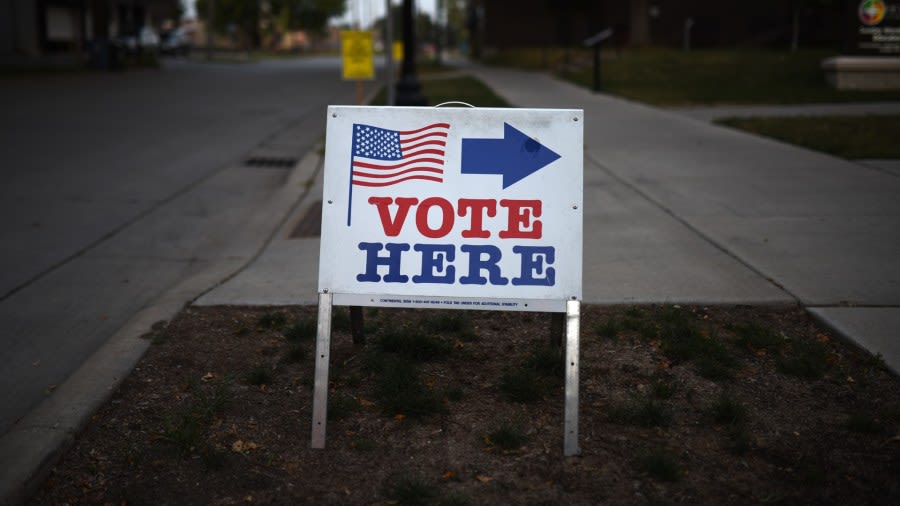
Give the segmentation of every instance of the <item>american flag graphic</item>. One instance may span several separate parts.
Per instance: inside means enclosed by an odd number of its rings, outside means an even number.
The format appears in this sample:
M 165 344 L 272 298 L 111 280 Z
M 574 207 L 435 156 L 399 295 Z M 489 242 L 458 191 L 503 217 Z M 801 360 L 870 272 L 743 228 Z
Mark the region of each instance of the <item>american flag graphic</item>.
M 434 123 L 415 130 L 397 131 L 361 124 L 354 124 L 352 144 L 352 185 L 372 187 L 381 187 L 393 185 L 409 180 L 417 180 L 443 182 L 443 172 L 446 142 L 450 126 L 448 123 Z

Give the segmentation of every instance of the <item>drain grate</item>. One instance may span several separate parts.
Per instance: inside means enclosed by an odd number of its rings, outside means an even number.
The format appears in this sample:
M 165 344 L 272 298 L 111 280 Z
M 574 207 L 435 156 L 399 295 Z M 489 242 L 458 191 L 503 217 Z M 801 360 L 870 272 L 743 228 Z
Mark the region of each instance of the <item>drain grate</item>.
M 311 205 L 304 216 L 291 233 L 289 238 L 300 238 L 319 237 L 321 233 L 322 202 L 320 199 Z
M 244 165 L 249 167 L 268 168 L 289 168 L 294 166 L 297 162 L 297 158 L 283 157 L 251 157 L 245 160 Z

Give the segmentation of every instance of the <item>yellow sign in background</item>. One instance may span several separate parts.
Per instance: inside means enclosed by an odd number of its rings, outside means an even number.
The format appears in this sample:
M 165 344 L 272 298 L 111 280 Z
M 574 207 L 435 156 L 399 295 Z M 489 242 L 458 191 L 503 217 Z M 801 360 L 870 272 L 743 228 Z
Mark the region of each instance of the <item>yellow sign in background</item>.
M 374 78 L 373 44 L 372 33 L 368 31 L 341 31 L 343 70 L 342 77 L 346 80 L 369 80 Z

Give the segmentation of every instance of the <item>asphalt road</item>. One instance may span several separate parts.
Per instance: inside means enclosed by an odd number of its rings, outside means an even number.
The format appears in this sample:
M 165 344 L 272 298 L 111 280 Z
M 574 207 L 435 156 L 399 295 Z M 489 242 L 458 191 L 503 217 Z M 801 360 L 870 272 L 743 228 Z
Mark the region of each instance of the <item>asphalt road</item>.
M 245 223 L 248 214 L 284 182 L 288 168 L 246 166 L 243 161 L 254 154 L 296 159 L 323 137 L 326 105 L 353 103 L 354 85 L 340 80 L 338 59 L 318 58 L 239 64 L 215 64 L 167 61 L 162 69 L 107 73 L 46 74 L 0 79 L 0 211 L 3 215 L 0 239 L 0 434 L 6 433 L 25 414 L 44 399 L 137 312 L 180 281 L 199 272 L 226 254 L 235 229 Z

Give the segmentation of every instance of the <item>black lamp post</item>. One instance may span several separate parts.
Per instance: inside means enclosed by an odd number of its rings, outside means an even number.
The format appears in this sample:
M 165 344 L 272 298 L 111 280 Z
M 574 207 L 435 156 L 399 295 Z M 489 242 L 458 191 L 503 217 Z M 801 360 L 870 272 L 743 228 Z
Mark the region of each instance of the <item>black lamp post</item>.
M 400 77 L 396 86 L 396 106 L 423 106 L 427 104 L 427 100 L 421 93 L 421 86 L 416 77 L 416 69 L 415 58 L 416 50 L 415 21 L 413 13 L 413 0 L 403 0 L 403 45 L 404 57 Z

